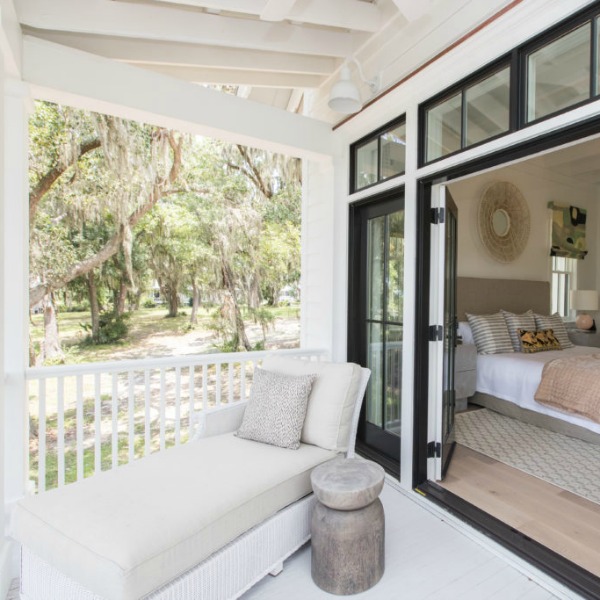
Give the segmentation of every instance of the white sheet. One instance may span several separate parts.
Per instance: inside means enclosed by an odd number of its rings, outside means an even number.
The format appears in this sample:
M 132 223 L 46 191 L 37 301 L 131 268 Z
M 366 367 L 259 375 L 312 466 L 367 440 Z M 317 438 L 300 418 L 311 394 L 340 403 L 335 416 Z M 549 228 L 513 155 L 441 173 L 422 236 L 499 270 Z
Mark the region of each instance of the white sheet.
M 538 403 L 534 399 L 534 395 L 540 382 L 543 368 L 546 363 L 557 358 L 588 354 L 600 354 L 600 348 L 577 346 L 573 348 L 556 351 L 548 351 L 529 354 L 525 353 L 509 353 L 477 356 L 477 391 L 495 396 L 514 403 L 523 408 L 558 418 L 600 434 L 600 425 L 588 419 L 559 411 Z

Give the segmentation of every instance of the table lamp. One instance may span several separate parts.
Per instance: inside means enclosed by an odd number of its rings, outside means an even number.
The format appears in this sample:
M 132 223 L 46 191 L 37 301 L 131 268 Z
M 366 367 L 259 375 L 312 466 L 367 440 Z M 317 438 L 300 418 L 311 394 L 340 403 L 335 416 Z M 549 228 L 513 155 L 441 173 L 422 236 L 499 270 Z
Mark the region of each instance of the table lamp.
M 598 310 L 599 304 L 599 295 L 597 290 L 571 290 L 571 308 L 572 308 L 578 311 L 594 311 Z M 584 330 L 595 330 L 595 322 L 592 316 L 586 312 L 577 315 L 576 320 L 576 328 Z

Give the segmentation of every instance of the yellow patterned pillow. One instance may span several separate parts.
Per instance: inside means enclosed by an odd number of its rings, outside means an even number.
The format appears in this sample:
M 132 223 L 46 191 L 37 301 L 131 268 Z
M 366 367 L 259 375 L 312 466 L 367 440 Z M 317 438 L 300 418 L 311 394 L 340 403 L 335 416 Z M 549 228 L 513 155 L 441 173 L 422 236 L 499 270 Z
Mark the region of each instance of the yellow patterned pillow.
M 552 350 L 561 350 L 561 346 L 552 329 L 549 329 L 534 331 L 519 329 L 518 333 L 523 353 L 531 353 Z

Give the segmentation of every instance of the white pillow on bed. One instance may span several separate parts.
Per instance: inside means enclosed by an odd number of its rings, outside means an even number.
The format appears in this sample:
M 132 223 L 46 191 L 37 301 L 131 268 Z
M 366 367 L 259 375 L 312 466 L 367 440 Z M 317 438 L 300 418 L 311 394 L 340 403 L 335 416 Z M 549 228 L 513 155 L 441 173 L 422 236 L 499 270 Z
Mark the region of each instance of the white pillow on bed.
M 517 314 L 503 310 L 500 310 L 505 320 L 513 348 L 515 352 L 522 352 L 523 350 L 519 333 L 519 330 L 523 330 L 532 331 L 536 330 L 536 324 L 533 311 L 529 310 L 522 314 Z
M 472 331 L 470 326 L 467 321 L 462 321 L 458 323 L 458 328 L 457 333 L 462 339 L 463 344 L 475 344 Z
M 499 312 L 491 315 L 477 315 L 467 314 L 468 321 L 471 328 L 476 346 L 479 354 L 513 353 L 514 350 L 503 315 Z
M 555 313 L 549 316 L 545 315 L 535 314 L 535 323 L 538 330 L 552 329 L 555 336 L 558 340 L 562 349 L 571 348 L 576 347 L 569 338 L 567 330 L 563 320 L 559 313 Z

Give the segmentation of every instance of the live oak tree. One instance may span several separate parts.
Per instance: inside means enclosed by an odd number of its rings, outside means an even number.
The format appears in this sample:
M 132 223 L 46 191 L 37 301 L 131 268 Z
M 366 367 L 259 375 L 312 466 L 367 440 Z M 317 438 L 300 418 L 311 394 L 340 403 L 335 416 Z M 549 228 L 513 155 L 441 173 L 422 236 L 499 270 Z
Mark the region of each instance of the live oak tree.
M 228 347 L 251 349 L 243 318 L 244 306 L 259 319 L 262 302 L 276 303 L 280 288 L 299 280 L 300 260 L 299 244 L 301 168 L 299 160 L 202 138 L 193 138 L 160 128 L 40 102 L 30 123 L 31 149 L 30 186 L 31 274 L 30 307 L 42 304 L 47 312 L 45 356 L 60 351 L 53 297 L 68 290 L 87 291 L 91 312 L 92 338 L 97 339 L 101 307 L 109 301 L 116 316 L 123 314 L 128 296 L 139 300 L 141 291 L 154 278 L 168 302 L 170 317 L 177 314 L 180 294 L 192 295 L 191 323 L 195 322 L 201 297 L 221 298 L 216 315 L 217 327 Z

